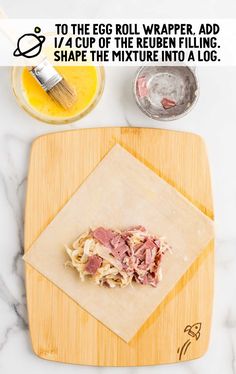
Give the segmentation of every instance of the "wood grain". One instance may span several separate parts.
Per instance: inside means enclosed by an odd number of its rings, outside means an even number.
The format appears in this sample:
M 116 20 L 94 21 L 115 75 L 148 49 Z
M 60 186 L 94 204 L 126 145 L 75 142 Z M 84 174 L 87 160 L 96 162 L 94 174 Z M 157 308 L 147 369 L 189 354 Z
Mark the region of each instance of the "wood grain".
M 178 349 L 189 339 L 191 343 L 185 355 L 180 356 L 182 361 L 199 357 L 207 351 L 210 329 L 213 291 L 214 253 L 213 242 L 202 253 L 136 335 L 128 344 L 92 317 L 55 286 L 31 267 L 26 264 L 26 288 L 31 338 L 34 351 L 40 357 L 51 360 L 91 365 L 119 366 L 150 365 L 179 361 Z M 213 218 L 213 212 L 209 171 L 205 147 L 201 138 L 193 134 L 153 129 L 119 128 L 104 128 L 70 131 L 42 136 L 35 141 L 32 147 L 29 172 L 25 219 L 25 250 L 29 249 L 33 242 L 113 145 L 118 142 L 182 193 L 208 216 Z M 200 338 L 198 340 L 184 331 L 185 326 L 190 325 L 201 322 Z

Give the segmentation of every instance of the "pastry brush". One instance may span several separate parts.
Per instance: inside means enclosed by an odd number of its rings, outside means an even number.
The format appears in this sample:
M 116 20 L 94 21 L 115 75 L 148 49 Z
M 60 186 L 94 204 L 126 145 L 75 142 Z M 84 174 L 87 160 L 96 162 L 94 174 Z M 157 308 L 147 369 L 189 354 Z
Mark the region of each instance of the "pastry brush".
M 62 106 L 66 109 L 68 109 L 76 102 L 77 96 L 75 89 L 71 86 L 69 84 L 64 77 L 59 74 L 57 70 L 53 67 L 49 61 L 45 58 L 43 61 L 36 66 L 28 68 L 31 74 L 48 94 L 51 98 Z
M 52 99 L 63 107 L 63 108 L 68 109 L 76 102 L 77 96 L 75 89 L 67 82 L 65 78 L 61 75 L 57 71 L 48 60 L 46 57 L 40 63 L 35 66 L 28 67 L 28 69 L 32 75 L 41 86 L 48 94 Z M 14 30 L 7 30 L 3 29 L 4 34 L 6 35 L 11 42 L 15 44 L 16 38 Z M 0 18 L 6 19 L 7 17 L 4 11 L 0 7 Z

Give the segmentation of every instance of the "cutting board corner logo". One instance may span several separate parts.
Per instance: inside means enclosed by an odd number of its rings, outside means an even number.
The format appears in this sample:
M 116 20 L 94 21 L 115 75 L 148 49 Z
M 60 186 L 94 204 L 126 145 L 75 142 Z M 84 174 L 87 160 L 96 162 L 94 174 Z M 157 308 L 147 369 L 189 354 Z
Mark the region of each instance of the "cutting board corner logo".
M 182 358 L 186 353 L 189 347 L 193 342 L 198 340 L 200 338 L 201 334 L 201 330 L 202 324 L 201 322 L 197 322 L 192 325 L 186 325 L 183 331 L 189 335 L 189 338 L 185 341 L 183 345 L 177 349 L 177 352 L 179 360 L 183 359 Z

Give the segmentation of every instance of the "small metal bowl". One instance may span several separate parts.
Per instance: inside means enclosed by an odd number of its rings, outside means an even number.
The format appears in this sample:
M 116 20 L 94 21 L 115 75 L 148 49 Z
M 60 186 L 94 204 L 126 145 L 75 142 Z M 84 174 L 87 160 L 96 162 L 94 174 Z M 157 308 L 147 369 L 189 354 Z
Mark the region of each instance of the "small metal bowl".
M 199 93 L 199 87 L 196 75 L 191 68 L 184 66 L 144 66 L 139 69 L 136 75 L 133 88 L 136 102 L 140 109 L 148 116 L 153 119 L 162 121 L 173 120 L 180 118 L 188 113 L 193 107 L 197 100 Z M 170 100 L 174 106 L 167 109 L 163 105 L 163 100 Z

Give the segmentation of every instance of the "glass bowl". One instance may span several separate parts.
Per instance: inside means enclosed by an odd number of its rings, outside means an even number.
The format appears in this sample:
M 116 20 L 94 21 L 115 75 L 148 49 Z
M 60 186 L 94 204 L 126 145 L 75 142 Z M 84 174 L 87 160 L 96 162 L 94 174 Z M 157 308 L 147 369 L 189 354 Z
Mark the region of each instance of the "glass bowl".
M 59 125 L 68 124 L 79 120 L 85 116 L 92 111 L 99 101 L 102 95 L 104 89 L 105 81 L 105 72 L 104 67 L 100 66 L 96 67 L 98 80 L 97 89 L 96 93 L 92 100 L 86 108 L 82 111 L 78 113 L 71 116 L 65 117 L 60 117 L 50 116 L 40 112 L 30 105 L 26 97 L 22 84 L 22 74 L 24 67 L 12 67 L 12 85 L 13 91 L 17 101 L 18 105 L 30 115 L 36 119 L 50 124 L 55 124 Z

